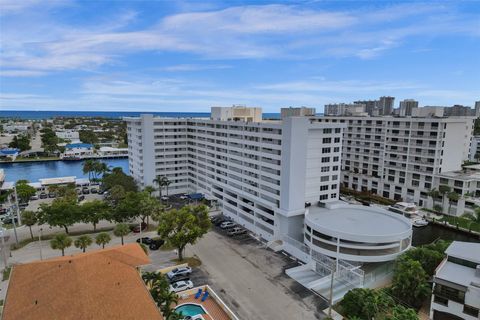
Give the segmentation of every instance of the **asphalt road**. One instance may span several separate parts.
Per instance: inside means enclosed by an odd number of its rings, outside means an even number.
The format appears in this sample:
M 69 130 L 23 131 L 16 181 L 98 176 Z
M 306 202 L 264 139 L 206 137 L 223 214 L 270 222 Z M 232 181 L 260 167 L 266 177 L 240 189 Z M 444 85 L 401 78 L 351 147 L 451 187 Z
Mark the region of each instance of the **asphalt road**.
M 323 318 L 320 312 L 322 306 L 318 298 L 284 274 L 284 269 L 291 261 L 283 255 L 264 249 L 260 243 L 250 237 L 242 240 L 232 239 L 224 235 L 217 229 L 206 234 L 198 243 L 186 250 L 188 255 L 196 254 L 202 262 L 201 268 L 208 277 L 208 282 L 224 301 L 237 315 L 242 320 L 276 320 L 281 319 L 310 320 Z

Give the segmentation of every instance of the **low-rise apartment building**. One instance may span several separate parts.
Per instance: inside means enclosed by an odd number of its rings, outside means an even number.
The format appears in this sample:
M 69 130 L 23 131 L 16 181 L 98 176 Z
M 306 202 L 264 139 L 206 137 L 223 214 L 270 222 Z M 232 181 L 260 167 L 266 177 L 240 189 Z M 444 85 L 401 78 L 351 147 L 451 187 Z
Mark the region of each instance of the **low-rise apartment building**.
M 430 313 L 430 319 L 437 320 L 480 320 L 480 243 L 474 243 L 454 241 L 446 251 L 447 257 L 437 268 L 435 273 L 431 306 Z
M 387 198 L 417 203 L 420 206 L 432 208 L 434 204 L 432 199 L 428 196 L 430 190 L 438 188 L 441 174 L 453 171 L 460 170 L 464 160 L 468 159 L 473 128 L 474 117 L 452 118 L 405 118 L 383 117 L 320 117 L 317 121 L 334 124 L 338 123 L 345 124 L 349 127 L 345 130 L 342 154 L 342 183 L 344 187 L 360 191 L 369 191 Z M 449 209 L 445 204 L 444 212 Z M 459 211 L 454 214 L 463 214 Z
M 130 173 L 141 186 L 154 185 L 153 181 L 157 175 L 166 176 L 171 182 L 169 193 L 202 192 L 208 198 L 217 200 L 222 207 L 225 214 L 268 241 L 285 233 L 302 241 L 303 237 L 303 217 L 306 203 L 338 200 L 339 192 L 342 139 L 344 124 L 336 123 L 321 123 L 306 117 L 288 117 L 280 121 L 230 121 L 224 118 L 208 119 L 187 119 L 161 118 L 150 115 L 143 115 L 137 118 L 126 118 L 128 136 Z

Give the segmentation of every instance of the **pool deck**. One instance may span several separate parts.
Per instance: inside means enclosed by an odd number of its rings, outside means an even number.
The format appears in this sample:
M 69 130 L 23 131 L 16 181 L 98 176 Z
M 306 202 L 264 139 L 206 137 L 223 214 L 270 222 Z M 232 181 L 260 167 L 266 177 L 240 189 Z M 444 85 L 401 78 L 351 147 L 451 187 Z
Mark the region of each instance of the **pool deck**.
M 196 288 L 179 293 L 179 298 L 177 306 L 185 304 L 194 304 L 201 305 L 208 313 L 202 315 L 205 320 L 236 320 L 238 319 L 219 298 L 213 291 L 210 287 L 207 286 L 210 295 L 206 300 L 202 302 L 201 299 L 203 295 L 199 298 L 195 300 L 195 295 L 199 289 Z M 202 287 L 203 289 L 206 287 Z

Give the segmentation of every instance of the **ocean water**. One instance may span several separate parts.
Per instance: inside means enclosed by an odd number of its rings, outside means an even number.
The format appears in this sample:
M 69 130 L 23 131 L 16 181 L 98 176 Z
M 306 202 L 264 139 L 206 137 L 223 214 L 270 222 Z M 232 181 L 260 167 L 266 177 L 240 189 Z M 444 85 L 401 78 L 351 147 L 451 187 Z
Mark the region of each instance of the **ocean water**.
M 5 110 L 0 110 L 0 118 L 13 118 L 30 120 L 49 119 L 57 117 L 98 117 L 114 119 L 118 119 L 124 117 L 134 117 L 143 114 L 153 114 L 157 116 L 173 118 L 187 118 L 210 117 L 210 112 L 147 112 L 149 111 L 141 112 L 106 112 L 84 111 L 27 111 Z M 264 113 L 262 118 L 269 119 L 280 119 L 280 113 Z

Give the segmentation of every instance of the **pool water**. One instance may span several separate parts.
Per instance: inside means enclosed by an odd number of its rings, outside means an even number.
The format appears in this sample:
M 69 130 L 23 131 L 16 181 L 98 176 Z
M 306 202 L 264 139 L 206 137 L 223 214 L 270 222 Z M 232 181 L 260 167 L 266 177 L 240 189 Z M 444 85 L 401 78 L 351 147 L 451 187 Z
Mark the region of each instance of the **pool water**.
M 183 316 L 193 316 L 201 314 L 206 314 L 204 308 L 198 305 L 192 304 L 184 304 L 174 309 L 178 313 L 182 313 Z

